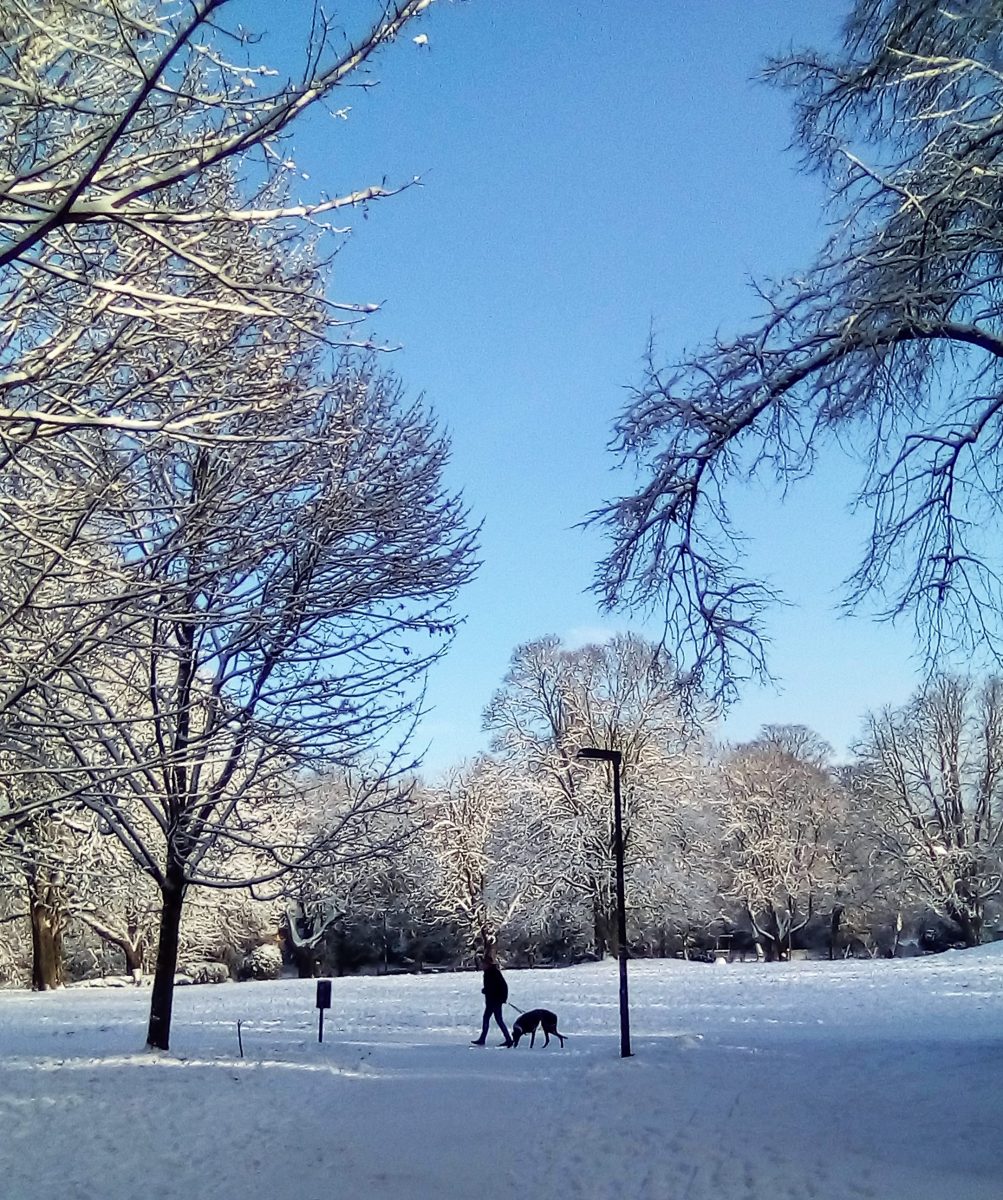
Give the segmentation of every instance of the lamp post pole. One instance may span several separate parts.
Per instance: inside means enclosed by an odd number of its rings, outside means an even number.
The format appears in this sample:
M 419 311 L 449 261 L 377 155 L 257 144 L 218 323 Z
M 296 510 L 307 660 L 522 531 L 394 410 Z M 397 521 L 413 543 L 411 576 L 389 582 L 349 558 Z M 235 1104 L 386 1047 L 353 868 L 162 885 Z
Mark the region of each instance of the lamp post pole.
M 614 805 L 614 845 L 618 951 L 619 983 L 620 1050 L 621 1057 L 631 1057 L 627 963 L 624 867 L 620 773 L 622 757 L 620 751 L 598 748 L 581 748 L 577 757 L 584 759 L 595 759 L 608 762 L 612 765 Z

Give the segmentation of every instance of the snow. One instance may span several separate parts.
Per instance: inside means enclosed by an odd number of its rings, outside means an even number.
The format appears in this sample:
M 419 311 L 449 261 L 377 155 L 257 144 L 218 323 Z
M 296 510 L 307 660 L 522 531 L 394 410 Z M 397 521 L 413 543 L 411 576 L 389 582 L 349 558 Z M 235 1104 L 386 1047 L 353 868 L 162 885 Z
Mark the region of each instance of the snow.
M 0 1195 L 6 1200 L 239 1200 L 432 1200 L 577 1200 L 859 1200 L 999 1200 L 1003 1191 L 1003 943 L 990 948 L 903 961 L 709 965 L 641 960 L 630 964 L 633 1059 L 619 1059 L 616 963 L 508 973 L 513 1004 L 557 1010 L 566 1047 L 471 1048 L 481 1018 L 478 975 L 336 979 L 320 1045 L 312 981 L 287 981 L 179 988 L 169 1055 L 144 1051 L 148 989 L 74 988 L 47 994 L 0 992 Z M 241 1021 L 245 1058 L 238 1057 L 237 1020 Z

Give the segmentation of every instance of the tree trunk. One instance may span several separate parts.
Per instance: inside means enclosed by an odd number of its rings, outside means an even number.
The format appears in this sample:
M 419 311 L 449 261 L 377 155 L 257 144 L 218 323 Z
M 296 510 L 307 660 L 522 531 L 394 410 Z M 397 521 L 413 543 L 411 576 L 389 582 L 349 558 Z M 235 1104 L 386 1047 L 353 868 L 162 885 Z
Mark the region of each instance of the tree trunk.
M 139 914 L 136 910 L 132 910 L 127 917 L 126 925 L 127 935 L 123 943 L 122 949 L 125 956 L 127 971 L 137 983 L 143 974 L 148 938 L 147 928 L 143 923 Z
M 830 921 L 829 946 L 829 952 L 828 956 L 830 961 L 835 960 L 839 934 L 839 928 L 842 915 L 844 911 L 844 907 L 837 903 L 832 909 Z
M 62 987 L 64 980 L 63 966 L 62 919 L 52 884 L 41 882 L 34 873 L 28 882 L 29 911 L 32 939 L 32 989 L 40 991 Z
M 138 979 L 143 973 L 143 958 L 142 949 L 127 941 L 123 941 L 121 947 L 125 957 L 126 967 L 127 973 L 131 975 L 134 979 Z
M 966 946 L 970 948 L 981 944 L 981 929 L 982 921 L 981 914 L 974 914 L 958 906 L 949 906 L 948 910 L 949 914 L 959 928 Z
M 619 953 L 616 912 L 609 898 L 601 895 L 594 895 L 592 903 L 595 956 L 602 961 L 608 953 L 612 957 L 617 957 Z
M 604 959 L 606 950 L 606 936 L 605 921 L 602 911 L 602 904 L 598 897 L 593 897 L 592 907 L 593 917 L 593 941 L 595 957 L 600 960 Z
M 750 922 L 757 951 L 757 957 L 766 962 L 778 961 L 780 957 L 780 930 L 773 905 L 766 905 L 761 916 L 757 916 L 750 903 L 746 902 L 745 910 Z
M 177 967 L 180 929 L 185 889 L 182 868 L 177 865 L 170 865 L 163 888 L 159 938 L 147 1040 L 147 1046 L 168 1051 L 173 1001 L 174 981 Z
M 145 938 L 139 931 L 137 922 L 128 921 L 128 932 L 123 933 L 86 912 L 80 912 L 77 917 L 100 938 L 103 943 L 112 945 L 122 952 L 125 960 L 126 971 L 137 982 L 143 973 Z
M 305 944 L 288 943 L 288 950 L 296 969 L 298 979 L 314 979 L 319 974 L 318 963 L 318 953 L 317 946 L 313 944 Z

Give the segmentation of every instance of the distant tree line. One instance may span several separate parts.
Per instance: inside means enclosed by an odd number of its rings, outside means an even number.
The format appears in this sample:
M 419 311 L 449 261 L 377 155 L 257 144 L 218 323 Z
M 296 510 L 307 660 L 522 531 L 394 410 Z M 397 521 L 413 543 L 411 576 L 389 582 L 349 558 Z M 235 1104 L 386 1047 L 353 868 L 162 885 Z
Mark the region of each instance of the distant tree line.
M 276 821 L 276 843 L 340 847 L 288 872 L 227 889 L 194 884 L 179 927 L 178 970 L 194 980 L 471 966 L 487 944 L 498 948 L 512 964 L 567 963 L 616 953 L 610 784 L 603 768 L 576 760 L 579 747 L 597 744 L 622 750 L 629 952 L 636 956 L 788 958 L 798 950 L 826 957 L 898 955 L 980 944 L 997 934 L 1003 873 L 1003 687 L 939 676 L 903 707 L 869 715 L 851 761 L 836 765 L 827 743 L 804 726 L 767 726 L 752 743 L 722 746 L 709 737 L 683 680 L 668 670 L 655 645 L 623 634 L 604 644 L 569 650 L 550 637 L 519 647 L 484 719 L 494 738 L 492 752 L 455 768 L 437 785 L 414 778 L 378 792 L 348 770 L 281 794 L 282 817 L 265 797 L 257 810 L 262 821 Z M 0 969 L 6 982 L 46 987 L 66 980 L 154 968 L 161 907 L 155 882 L 101 823 L 101 815 L 83 806 L 39 815 L 8 830 L 0 860 Z

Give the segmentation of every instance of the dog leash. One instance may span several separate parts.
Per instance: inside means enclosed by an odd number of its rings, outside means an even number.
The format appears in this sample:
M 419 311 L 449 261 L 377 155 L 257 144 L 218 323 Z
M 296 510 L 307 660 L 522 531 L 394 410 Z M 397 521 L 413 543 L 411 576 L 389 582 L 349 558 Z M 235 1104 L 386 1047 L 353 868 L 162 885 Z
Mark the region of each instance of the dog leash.
M 523 1015 L 524 1011 L 519 1008 L 509 1001 L 504 1002 L 510 1007 L 514 1009 L 519 1015 Z

